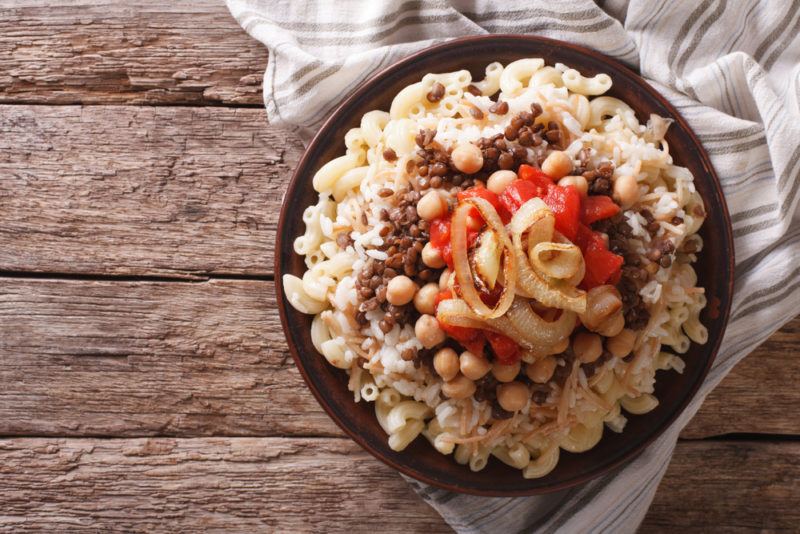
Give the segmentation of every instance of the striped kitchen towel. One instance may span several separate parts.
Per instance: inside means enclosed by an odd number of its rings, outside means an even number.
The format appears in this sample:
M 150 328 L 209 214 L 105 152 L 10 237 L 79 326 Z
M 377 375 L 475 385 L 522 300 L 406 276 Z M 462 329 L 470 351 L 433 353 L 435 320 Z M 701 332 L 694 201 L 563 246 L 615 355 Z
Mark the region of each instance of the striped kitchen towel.
M 270 49 L 264 82 L 264 97 L 270 123 L 292 128 L 307 140 L 345 95 L 364 79 L 402 57 L 436 42 L 467 35 L 494 33 L 536 34 L 592 47 L 640 71 L 649 82 L 679 109 L 703 142 L 720 177 L 732 216 L 736 250 L 736 286 L 730 325 L 712 371 L 693 403 L 668 431 L 641 456 L 620 470 L 562 494 L 523 498 L 485 498 L 452 494 L 411 481 L 412 486 L 457 532 L 633 532 L 643 518 L 666 469 L 679 434 L 708 394 L 735 364 L 797 313 L 800 300 L 800 223 L 798 217 L 800 173 L 800 1 L 774 0 L 609 0 L 596 4 L 588 0 L 530 0 L 526 2 L 503 0 L 437 0 L 387 1 L 361 0 L 228 0 L 229 9 L 244 29 Z

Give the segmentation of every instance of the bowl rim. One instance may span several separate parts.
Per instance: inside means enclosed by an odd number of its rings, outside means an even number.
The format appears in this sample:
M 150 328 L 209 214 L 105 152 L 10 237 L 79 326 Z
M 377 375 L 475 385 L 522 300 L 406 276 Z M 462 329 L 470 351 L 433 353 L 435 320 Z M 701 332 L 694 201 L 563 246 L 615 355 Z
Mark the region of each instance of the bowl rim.
M 685 410 L 704 382 L 717 356 L 729 319 L 734 283 L 735 252 L 730 214 L 720 181 L 706 150 L 690 126 L 674 106 L 651 86 L 639 73 L 617 60 L 587 47 L 560 40 L 533 35 L 509 34 L 485 34 L 456 38 L 421 49 L 387 66 L 360 83 L 329 115 L 305 149 L 293 172 L 284 194 L 277 228 L 274 259 L 274 279 L 277 303 L 283 332 L 296 367 L 319 404 L 330 418 L 354 441 L 374 457 L 404 475 L 438 488 L 458 493 L 482 496 L 507 497 L 539 495 L 561 491 L 583 484 L 611 472 L 632 461 L 665 432 Z M 552 485 L 520 490 L 486 490 L 470 487 L 465 487 L 439 480 L 386 456 L 372 447 L 362 435 L 339 418 L 308 374 L 297 347 L 291 340 L 282 282 L 281 255 L 284 240 L 293 238 L 284 234 L 285 224 L 290 212 L 287 200 L 293 198 L 301 183 L 300 170 L 304 168 L 315 149 L 323 142 L 329 128 L 338 121 L 343 110 L 351 106 L 376 84 L 393 73 L 426 56 L 478 42 L 533 42 L 548 46 L 566 47 L 604 64 L 610 64 L 639 81 L 638 87 L 665 107 L 699 150 L 693 156 L 704 168 L 717 195 L 721 200 L 722 216 L 727 230 L 724 234 L 726 248 L 731 252 L 728 258 L 727 301 L 721 303 L 716 321 L 721 323 L 720 335 L 707 348 L 709 356 L 695 383 L 677 404 L 671 415 L 650 435 L 619 458 Z

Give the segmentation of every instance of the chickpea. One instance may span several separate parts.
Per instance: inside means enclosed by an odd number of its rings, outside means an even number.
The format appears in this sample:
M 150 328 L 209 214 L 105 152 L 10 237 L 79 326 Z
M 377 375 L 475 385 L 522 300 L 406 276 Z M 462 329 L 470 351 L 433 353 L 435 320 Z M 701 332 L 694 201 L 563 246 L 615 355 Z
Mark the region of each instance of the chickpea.
M 452 152 L 451 157 L 454 166 L 460 171 L 467 174 L 473 174 L 479 171 L 483 165 L 483 158 L 481 150 L 475 145 L 471 143 L 464 143 L 457 146 Z
M 620 333 L 624 328 L 625 324 L 624 317 L 621 311 L 619 311 L 602 323 L 596 331 L 600 334 L 607 337 L 613 337 Z
M 499 170 L 490 175 L 487 182 L 487 188 L 495 194 L 501 194 L 511 182 L 515 181 L 518 177 L 514 171 L 508 170 Z
M 628 355 L 632 351 L 636 337 L 636 333 L 630 329 L 624 329 L 618 334 L 610 338 L 606 342 L 606 349 L 615 357 L 623 358 Z
M 602 340 L 599 335 L 586 332 L 580 332 L 575 337 L 573 341 L 573 350 L 577 358 L 583 363 L 590 363 L 596 361 L 601 355 L 603 351 Z
M 486 358 L 476 355 L 469 351 L 465 351 L 459 356 L 461 374 L 472 380 L 477 380 L 483 377 L 489 372 L 491 365 Z
M 570 174 L 573 168 L 572 161 L 566 153 L 562 151 L 553 151 L 545 159 L 541 166 L 541 170 L 550 177 L 555 179 L 559 179 Z
M 570 340 L 568 336 L 567 336 L 557 343 L 550 348 L 550 354 L 560 354 L 567 350 L 569 346 Z
M 518 361 L 511 365 L 505 365 L 495 361 L 492 365 L 492 375 L 500 382 L 510 382 L 516 378 L 520 371 L 521 366 L 519 361 Z
M 436 318 L 428 314 L 423 314 L 417 321 L 414 328 L 416 336 L 425 348 L 429 349 L 443 342 L 446 338 L 446 334 L 441 328 Z
M 629 208 L 639 200 L 640 195 L 638 183 L 635 177 L 631 175 L 623 175 L 614 179 L 612 198 L 619 203 L 623 209 Z
M 452 348 L 443 348 L 435 353 L 433 360 L 434 369 L 444 381 L 449 381 L 456 377 L 459 372 L 459 359 L 457 354 Z
M 421 255 L 423 263 L 428 267 L 436 269 L 444 267 L 446 264 L 439 249 L 428 242 L 423 249 Z
M 557 365 L 556 359 L 552 356 L 548 356 L 538 360 L 532 364 L 526 365 L 526 374 L 533 382 L 541 384 L 547 383 L 552 377 Z
M 461 399 L 470 397 L 475 393 L 476 387 L 475 383 L 471 380 L 463 375 L 459 374 L 456 377 L 449 381 L 444 382 L 442 386 L 442 393 L 449 398 L 456 399 Z
M 558 181 L 558 185 L 564 187 L 569 186 L 574 186 L 584 198 L 588 195 L 588 183 L 585 177 L 581 176 L 574 176 L 570 175 L 562 178 Z
M 413 299 L 418 287 L 410 278 L 404 275 L 400 275 L 393 278 L 388 282 L 386 296 L 388 302 L 393 305 L 400 306 L 407 304 Z
M 444 215 L 447 209 L 446 205 L 442 197 L 437 191 L 431 190 L 420 199 L 417 204 L 417 212 L 419 217 L 427 221 L 431 221 Z
M 439 286 L 435 283 L 428 283 L 417 291 L 413 300 L 415 308 L 422 314 L 434 315 L 435 311 L 435 299 L 439 292 Z
M 441 273 L 439 281 L 439 288 L 442 292 L 447 289 L 452 273 L 452 271 L 448 268 Z
M 515 412 L 520 410 L 525 407 L 529 399 L 530 395 L 528 388 L 524 383 L 515 381 L 508 383 L 499 385 L 497 389 L 497 401 L 504 410 L 511 412 Z

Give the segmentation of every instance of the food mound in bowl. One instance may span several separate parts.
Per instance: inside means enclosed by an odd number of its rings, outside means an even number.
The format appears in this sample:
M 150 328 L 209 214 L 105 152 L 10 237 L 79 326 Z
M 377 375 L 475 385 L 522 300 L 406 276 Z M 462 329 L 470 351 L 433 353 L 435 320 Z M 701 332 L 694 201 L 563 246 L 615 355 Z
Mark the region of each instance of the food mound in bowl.
M 283 284 L 288 301 L 299 311 L 314 315 L 310 334 L 315 348 L 333 365 L 347 372 L 355 401 L 375 402 L 376 416 L 394 450 L 401 451 L 421 434 L 440 452 L 475 471 L 485 468 L 491 454 L 531 478 L 546 476 L 557 464 L 560 449 L 581 453 L 598 443 L 605 428 L 622 433 L 628 414 L 644 414 L 659 404 L 654 395 L 655 370 L 682 370 L 690 342 L 706 343 L 707 331 L 698 318 L 707 301 L 692 266 L 703 243 L 697 232 L 705 217 L 703 203 L 686 168 L 673 165 L 665 135 L 670 122 L 653 114 L 644 126 L 625 102 L 603 95 L 613 83 L 605 73 L 589 78 L 561 64 L 547 67 L 541 58 L 487 66 L 485 79 L 473 83 L 469 71 L 428 75 L 396 94 L 389 112 L 370 111 L 345 135 L 346 154 L 325 164 L 312 179 L 320 201 L 303 212 L 306 231 L 293 245 L 309 267 L 302 278 L 285 274 Z

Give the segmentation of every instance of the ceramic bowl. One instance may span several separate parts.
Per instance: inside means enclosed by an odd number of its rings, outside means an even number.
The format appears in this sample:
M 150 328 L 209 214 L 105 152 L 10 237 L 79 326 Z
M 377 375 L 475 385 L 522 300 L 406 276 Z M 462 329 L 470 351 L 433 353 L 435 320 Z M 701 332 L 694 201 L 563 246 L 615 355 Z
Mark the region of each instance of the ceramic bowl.
M 462 38 L 421 51 L 385 69 L 358 87 L 333 113 L 309 145 L 292 178 L 284 200 L 278 230 L 275 275 L 278 305 L 289 348 L 300 372 L 324 410 L 355 441 L 379 459 L 403 473 L 429 484 L 457 492 L 496 496 L 530 495 L 555 491 L 589 481 L 631 460 L 670 425 L 691 400 L 707 373 L 721 341 L 728 316 L 732 292 L 734 252 L 730 219 L 717 176 L 703 147 L 679 113 L 635 72 L 598 52 L 564 42 L 529 36 L 494 35 Z M 606 432 L 596 447 L 579 455 L 562 452 L 557 467 L 543 479 L 524 479 L 520 472 L 493 458 L 485 469 L 476 473 L 437 452 L 422 436 L 401 453 L 389 449 L 386 435 L 376 420 L 373 403 L 355 403 L 346 386 L 347 374 L 331 366 L 312 346 L 309 331 L 312 317 L 299 313 L 289 305 L 282 292 L 281 277 L 288 272 L 301 277 L 305 267 L 301 257 L 293 253 L 292 241 L 303 233 L 302 210 L 318 200 L 310 182 L 316 170 L 329 160 L 344 153 L 344 133 L 359 124 L 362 114 L 373 109 L 387 110 L 394 95 L 406 85 L 420 80 L 425 73 L 470 69 L 474 79 L 482 79 L 485 66 L 494 61 L 506 63 L 526 57 L 541 57 L 550 65 L 560 62 L 579 70 L 585 77 L 607 72 L 614 82 L 608 94 L 629 103 L 643 124 L 652 112 L 675 120 L 666 138 L 675 162 L 690 169 L 709 215 L 700 232 L 706 244 L 695 266 L 701 287 L 705 288 L 709 303 L 700 318 L 709 329 L 709 340 L 704 346 L 693 344 L 685 356 L 685 372 L 658 372 L 656 386 L 659 407 L 642 416 L 631 415 L 623 433 Z

